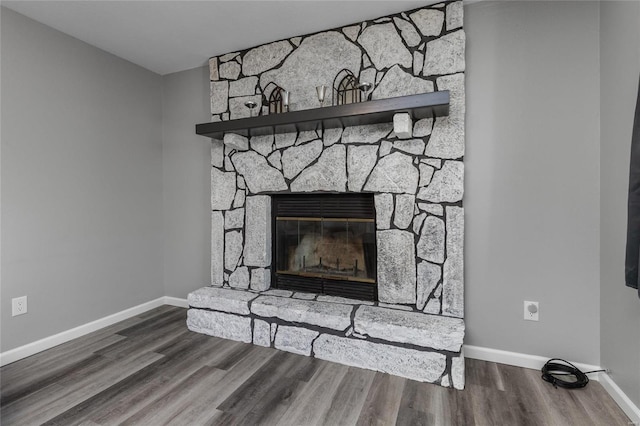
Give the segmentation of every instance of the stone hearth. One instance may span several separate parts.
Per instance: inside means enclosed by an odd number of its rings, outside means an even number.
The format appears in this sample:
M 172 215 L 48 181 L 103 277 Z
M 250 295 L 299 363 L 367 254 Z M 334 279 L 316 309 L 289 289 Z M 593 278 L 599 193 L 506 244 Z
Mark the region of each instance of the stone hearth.
M 335 76 L 346 68 L 360 81 L 373 83 L 372 100 L 449 89 L 451 101 L 448 117 L 427 118 L 413 123 L 410 136 L 394 134 L 392 123 L 249 137 L 231 133 L 211 142 L 212 192 L 211 286 L 190 294 L 189 328 L 195 331 L 258 344 L 459 388 L 464 386 L 464 365 L 461 348 L 464 325 L 463 251 L 464 217 L 462 202 L 464 187 L 464 60 L 465 34 L 462 28 L 462 1 L 449 2 L 306 36 L 296 37 L 210 59 L 212 122 L 250 116 L 244 102 L 252 100 L 259 105 L 272 82 L 291 92 L 291 110 L 319 107 L 314 88 L 320 84 L 331 85 Z M 375 202 L 378 302 L 374 304 L 319 295 L 270 290 L 272 266 L 271 194 L 356 193 L 373 193 Z
M 211 287 L 206 287 L 189 294 L 188 326 L 190 330 L 215 336 L 278 349 L 353 366 L 380 371 L 416 380 L 435 383 L 460 389 L 464 388 L 464 359 L 461 353 L 464 331 L 463 319 L 424 314 L 401 305 L 392 305 L 280 290 L 257 292 Z

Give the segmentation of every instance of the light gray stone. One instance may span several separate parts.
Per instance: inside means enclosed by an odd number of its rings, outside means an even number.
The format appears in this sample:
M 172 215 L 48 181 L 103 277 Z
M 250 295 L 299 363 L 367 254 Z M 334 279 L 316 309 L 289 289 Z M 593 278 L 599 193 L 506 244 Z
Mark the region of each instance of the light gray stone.
M 353 143 L 376 143 L 390 134 L 393 129 L 392 123 L 382 123 L 380 124 L 366 125 L 346 127 L 342 135 L 342 143 L 346 144 Z
M 365 52 L 362 57 L 362 66 L 366 68 L 371 67 L 372 65 L 372 64 L 368 56 L 367 56 Z M 374 74 L 375 77 L 375 72 Z M 375 69 L 373 70 L 375 71 Z
M 341 128 L 334 128 L 332 129 L 325 129 L 323 135 L 323 142 L 324 146 L 330 146 L 334 144 L 339 141 L 342 135 L 343 129 Z
M 387 141 L 382 141 L 380 145 L 380 157 L 383 157 L 389 154 L 390 153 L 393 146 L 393 144 L 391 142 Z
M 224 145 L 230 149 L 241 151 L 245 151 L 249 149 L 249 144 L 247 138 L 241 135 L 233 133 L 225 133 L 223 141 L 224 141 Z
M 274 167 L 279 170 L 282 170 L 282 164 L 281 153 L 280 151 L 276 151 L 267 157 L 267 161 Z
M 393 20 L 399 30 L 401 35 L 409 47 L 413 47 L 417 46 L 421 41 L 421 37 L 416 30 L 414 26 L 410 23 L 402 19 L 395 17 Z
M 245 266 L 236 269 L 229 277 L 229 286 L 235 288 L 248 289 L 250 284 L 250 278 L 248 268 Z
M 421 139 L 411 139 L 407 140 L 394 141 L 393 145 L 395 149 L 409 153 L 415 155 L 422 155 L 424 151 L 425 147 L 425 142 Z
M 424 62 L 424 55 L 422 52 L 418 51 L 414 51 L 413 54 L 413 74 L 417 76 L 418 74 L 419 76 L 422 71 Z
M 358 25 L 353 25 L 355 26 L 351 26 L 342 28 L 343 33 L 352 41 L 356 41 L 358 35 L 360 30 L 360 26 Z
M 419 183 L 419 187 L 425 187 L 429 185 L 432 179 L 435 169 L 431 166 L 421 163 L 417 166 L 419 167 L 420 176 Z
M 210 84 L 211 114 L 218 114 L 226 112 L 228 108 L 228 97 L 229 85 L 227 81 L 212 81 Z
M 427 43 L 423 73 L 424 76 L 459 73 L 465 70 L 465 34 L 462 29 L 453 33 L 450 33 Z
M 270 326 L 268 322 L 256 319 L 255 318 L 253 329 L 253 344 L 265 347 L 271 347 Z
M 421 9 L 411 14 L 410 17 L 421 33 L 425 36 L 438 36 L 442 31 L 444 20 L 444 12 L 430 9 Z
M 412 157 L 398 152 L 395 152 L 379 160 L 372 172 L 364 187 L 365 191 L 382 192 L 415 194 L 419 178 L 419 173 L 417 169 L 413 164 Z
M 440 281 L 442 274 L 440 265 L 436 265 L 428 262 L 423 261 L 418 264 L 417 273 L 417 296 L 416 307 L 420 310 L 424 309 L 429 297 Z
M 239 260 L 242 253 L 243 245 L 243 239 L 241 231 L 231 231 L 225 233 L 225 269 L 232 271 L 235 270 Z
M 443 216 L 444 212 L 443 206 L 439 204 L 422 203 L 418 203 L 418 205 L 419 209 L 433 215 L 439 216 Z
M 464 317 L 464 299 L 463 295 L 464 291 L 463 284 L 464 279 L 463 266 L 464 262 L 463 253 L 464 231 L 464 212 L 461 207 L 449 206 L 446 209 L 447 235 L 447 258 L 444 265 L 443 272 L 443 289 L 442 314 L 460 318 Z
M 445 226 L 444 221 L 434 216 L 428 216 L 425 220 L 423 224 L 419 240 L 416 246 L 418 256 L 422 259 L 435 263 L 440 263 L 444 262 L 445 236 Z
M 244 225 L 244 209 L 242 208 L 233 210 L 229 210 L 225 212 L 225 230 L 234 229 L 241 229 Z
M 296 140 L 295 145 L 300 145 L 304 143 L 318 138 L 319 137 L 316 131 L 310 130 L 312 131 L 303 131 L 299 132 L 297 137 Z
M 430 315 L 417 312 L 407 312 L 369 306 L 361 306 L 357 309 L 354 319 L 354 332 L 391 342 L 406 343 L 431 349 L 459 352 L 462 346 L 465 328 L 462 319 Z
M 212 139 L 211 150 L 211 166 L 219 168 L 223 167 L 224 148 L 223 141 L 219 140 Z
M 432 130 L 433 124 L 433 118 L 426 118 L 416 121 L 414 125 L 413 133 L 415 137 L 424 137 L 430 135 Z
M 250 286 L 251 290 L 258 291 L 267 291 L 270 287 L 270 282 L 271 274 L 268 269 L 261 268 L 251 269 L 251 279 Z
M 289 352 L 307 356 L 311 356 L 312 343 L 315 338 L 319 336 L 319 332 L 300 327 L 280 326 L 277 331 L 274 344 L 275 348 Z
M 424 213 L 420 213 L 414 217 L 413 224 L 413 230 L 416 235 L 419 235 L 423 223 L 427 215 Z
M 446 7 L 446 27 L 447 31 L 450 31 L 462 27 L 463 23 L 463 1 L 455 1 L 457 2 L 449 3 Z
M 372 93 L 372 99 L 384 99 L 394 97 L 426 93 L 434 91 L 434 86 L 432 81 L 422 79 L 414 76 L 402 70 L 399 66 L 396 65 L 387 71 L 383 78 Z
M 437 298 L 431 298 L 427 303 L 425 308 L 424 309 L 424 313 L 437 315 L 440 314 L 441 310 L 441 304 L 439 299 Z
M 261 105 L 262 100 L 260 95 L 254 95 L 252 96 L 244 96 L 232 98 L 229 99 L 229 103 L 230 119 L 234 119 L 247 118 L 251 116 L 251 110 L 244 104 L 248 101 L 256 102 L 256 105 Z M 257 107 L 253 114 L 256 115 L 258 110 L 257 111 Z
M 330 191 L 341 192 L 345 192 L 346 188 L 346 151 L 344 145 L 334 145 L 324 150 L 317 163 L 303 170 L 291 184 L 291 192 L 297 192 Z
M 260 77 L 260 84 L 263 89 L 268 83 L 273 82 L 291 92 L 290 107 L 292 111 L 319 107 L 315 87 L 321 85 L 330 85 L 338 73 L 343 69 L 348 69 L 357 76 L 361 67 L 361 53 L 360 48 L 346 38 L 340 31 L 326 31 L 306 37 L 297 49 L 288 56 L 281 67 L 263 73 Z
M 454 388 L 460 390 L 464 389 L 465 385 L 465 363 L 463 354 L 461 353 L 459 357 L 452 357 L 451 375 Z
M 420 189 L 418 196 L 419 199 L 429 201 L 434 203 L 451 202 L 456 202 L 462 200 L 464 189 L 464 164 L 460 161 L 446 161 L 441 169 L 435 172 L 429 186 Z
M 252 314 L 267 318 L 276 317 L 288 322 L 304 323 L 340 331 L 346 330 L 351 325 L 351 314 L 353 309 L 352 305 L 287 298 L 262 295 L 252 302 L 251 308 Z
M 236 191 L 236 193 L 233 204 L 233 208 L 242 208 L 244 205 L 245 200 L 246 192 L 245 190 L 240 189 Z
M 395 205 L 394 224 L 397 228 L 402 229 L 407 229 L 411 224 L 413 217 L 415 202 L 415 196 L 411 195 L 401 194 L 396 195 Z
M 320 302 L 337 303 L 355 305 L 373 305 L 374 303 L 370 301 L 366 301 L 360 300 L 341 297 L 321 295 L 319 295 L 316 300 Z
M 438 117 L 435 121 L 430 139 L 425 152 L 427 156 L 433 157 L 454 159 L 462 157 L 465 151 L 465 143 L 464 139 L 465 135 L 464 126 L 465 102 L 464 97 L 464 78 L 463 74 L 457 74 L 454 76 L 448 76 L 442 80 L 442 84 L 451 94 L 450 114 L 445 117 Z
M 229 89 L 229 96 L 232 97 L 253 95 L 256 94 L 256 88 L 258 84 L 258 77 L 247 77 L 234 81 L 230 82 Z
M 396 64 L 399 64 L 406 68 L 412 67 L 412 56 L 408 50 L 404 45 L 393 24 L 387 23 L 388 24 L 374 25 L 367 27 L 358 38 L 358 41 L 367 53 L 373 64 L 379 70 L 388 68 Z
M 270 290 L 263 292 L 262 295 L 266 295 L 280 297 L 288 298 L 292 296 L 293 292 L 292 291 L 277 289 L 270 289 Z
M 273 135 L 262 135 L 256 136 L 251 137 L 250 141 L 250 145 L 251 149 L 257 152 L 266 157 L 273 151 L 273 147 L 274 137 Z
M 441 381 L 440 384 L 441 386 L 446 387 L 450 387 L 450 382 L 449 375 L 444 375 L 446 376 L 443 376 Z
M 422 163 L 430 165 L 436 169 L 440 169 L 442 166 L 442 160 L 438 159 L 428 158 L 424 158 L 420 160 Z
M 376 215 L 376 229 L 381 230 L 389 229 L 391 222 L 391 218 L 393 214 L 394 205 L 393 198 L 392 194 L 384 193 L 379 194 L 375 194 L 374 199 Z
M 397 230 L 385 230 L 376 232 L 378 259 L 385 259 L 377 264 L 377 272 L 379 301 L 386 303 L 415 303 L 416 297 L 416 281 L 415 246 L 413 234 L 409 232 Z
M 377 160 L 377 155 L 378 147 L 365 145 L 366 146 L 348 146 L 347 153 L 348 190 L 354 192 L 360 192 L 367 178 L 371 172 Z
M 242 176 L 238 175 L 237 178 L 237 183 L 236 183 L 238 188 L 240 189 L 244 189 L 246 188 L 246 184 L 244 179 Z
M 269 267 L 271 263 L 271 197 L 265 195 L 247 197 L 246 202 L 245 250 L 244 251 L 244 264 L 249 266 L 264 267 Z
M 314 356 L 317 358 L 346 365 L 378 371 L 423 382 L 433 383 L 441 377 L 446 367 L 446 357 L 438 353 L 421 351 L 349 338 L 323 334 L 316 339 L 313 345 Z
M 240 73 L 240 65 L 234 61 L 224 63 L 220 64 L 219 69 L 219 73 L 220 77 L 224 79 L 235 80 L 237 79 Z
M 234 172 L 222 172 L 215 168 L 211 168 L 211 210 L 226 210 L 231 208 L 236 189 L 235 185 L 236 179 Z
M 276 149 L 280 149 L 294 145 L 297 137 L 297 133 L 279 133 L 275 135 L 275 141 Z
M 263 192 L 269 192 L 282 191 L 288 189 L 282 173 L 268 164 L 266 159 L 258 153 L 251 151 L 235 153 L 231 158 L 236 169 L 244 178 L 251 193 L 255 194 Z
M 239 56 L 240 53 L 238 52 L 231 52 L 219 57 L 220 61 L 223 62 L 227 62 Z
M 314 300 L 317 295 L 313 293 L 297 292 L 295 293 L 294 293 L 292 297 L 297 299 L 310 300 Z
M 244 315 L 250 315 L 248 303 L 259 295 L 253 293 L 225 288 L 211 287 L 204 287 L 188 294 L 188 303 L 191 308 L 200 308 L 239 314 Z
M 225 171 L 230 172 L 234 172 L 235 170 L 235 169 L 231 161 L 230 157 L 226 156 L 224 158 L 224 167 Z
M 218 66 L 218 58 L 214 57 L 209 59 L 209 63 L 210 79 L 212 81 L 216 81 L 219 79 Z
M 398 113 L 393 115 L 393 120 L 394 132 L 395 136 L 401 139 L 406 139 L 412 137 L 412 132 L 413 128 L 411 115 L 408 113 Z
M 251 324 L 251 318 L 225 313 L 208 311 L 199 309 L 189 309 L 187 312 L 187 326 L 189 330 L 196 332 L 226 339 L 240 341 L 246 343 L 251 343 L 252 339 Z
M 290 179 L 294 178 L 312 162 L 319 157 L 323 149 L 323 144 L 319 139 L 306 144 L 285 149 L 282 154 L 282 159 L 283 173 L 285 178 Z
M 273 68 L 282 62 L 293 49 L 291 45 L 288 41 L 284 40 L 260 46 L 250 50 L 244 56 L 242 69 L 245 76 L 257 75 Z
M 224 220 L 222 212 L 218 211 L 213 211 L 212 214 L 211 239 L 211 284 L 215 286 L 222 286 L 224 282 Z

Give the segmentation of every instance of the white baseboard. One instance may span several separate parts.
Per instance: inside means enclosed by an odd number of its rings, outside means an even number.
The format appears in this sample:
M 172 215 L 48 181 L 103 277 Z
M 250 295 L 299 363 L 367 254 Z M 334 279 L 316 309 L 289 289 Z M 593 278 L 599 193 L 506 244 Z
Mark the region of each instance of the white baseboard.
M 549 358 L 538 356 L 493 349 L 468 345 L 464 345 L 464 354 L 465 358 L 469 358 L 499 363 L 533 369 L 540 370 Z M 601 373 L 589 375 L 590 379 L 598 381 L 625 413 L 636 425 L 640 425 L 640 410 L 628 397 L 611 378 L 608 374 L 601 372 Z M 582 371 L 601 370 L 600 366 L 571 362 Z
M 165 296 L 164 299 L 164 304 L 179 307 L 186 308 L 190 307 L 189 306 L 187 299 L 179 298 L 175 297 Z
M 3 366 L 67 342 L 118 322 L 132 317 L 165 304 L 175 305 L 167 301 L 165 296 L 160 298 L 144 303 L 122 311 L 99 319 L 88 323 L 39 340 L 2 353 L 0 353 L 0 366 Z M 176 298 L 168 298 L 174 300 L 181 300 Z
M 544 357 L 488 348 L 468 345 L 464 345 L 464 357 L 469 358 L 499 363 L 532 369 L 540 370 L 549 359 Z M 600 366 L 574 362 L 570 360 L 568 360 L 582 371 L 590 371 L 603 369 Z M 589 377 L 597 381 L 597 374 Z
M 640 408 L 636 406 L 611 378 L 608 374 L 600 373 L 600 379 L 599 381 L 609 394 L 631 420 L 636 425 L 640 425 Z

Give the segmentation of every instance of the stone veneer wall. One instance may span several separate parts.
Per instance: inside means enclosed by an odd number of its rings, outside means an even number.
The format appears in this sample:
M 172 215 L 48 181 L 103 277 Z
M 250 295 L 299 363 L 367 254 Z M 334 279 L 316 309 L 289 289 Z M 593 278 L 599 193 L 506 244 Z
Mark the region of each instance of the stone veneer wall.
M 251 137 L 228 133 L 222 141 L 213 139 L 211 153 L 212 259 L 211 286 L 262 293 L 270 288 L 271 246 L 271 193 L 350 192 L 374 193 L 376 210 L 379 310 L 386 303 L 404 306 L 431 325 L 441 320 L 464 334 L 463 273 L 463 176 L 465 93 L 464 89 L 465 45 L 462 1 L 447 2 L 358 24 L 272 43 L 210 59 L 212 121 L 249 117 L 249 111 L 243 104 L 249 99 L 260 105 L 271 81 L 289 91 L 291 111 L 319 107 L 314 87 L 323 84 L 331 88 L 336 74 L 347 68 L 361 81 L 375 83 L 370 95 L 373 100 L 440 90 L 450 90 L 450 115 L 413 122 L 413 136 L 403 140 L 394 135 L 392 123 Z M 200 300 L 201 309 L 191 305 L 190 329 L 224 337 L 220 325 L 229 321 L 247 323 L 255 338 L 257 324 L 276 320 L 251 311 L 245 319 L 201 301 L 204 295 L 193 293 L 189 301 Z M 462 350 L 447 350 L 443 373 L 438 365 L 435 382 L 448 386 L 452 382 L 444 377 L 458 377 L 453 386 L 464 387 Z M 231 293 L 225 292 L 209 296 L 216 307 Z M 289 301 L 282 309 L 286 312 L 297 307 Z M 349 342 L 367 335 L 357 336 L 342 335 Z M 419 347 L 423 351 L 438 352 L 438 348 Z M 415 322 L 414 315 L 397 321 Z M 363 367 L 385 370 L 368 364 Z M 428 334 L 438 329 L 428 326 Z M 452 364 L 458 371 L 452 376 Z M 271 346 L 278 338 L 271 336 Z M 307 329 L 320 330 L 307 324 Z M 439 333 L 448 333 L 446 326 Z
M 368 192 L 376 194 L 379 298 L 381 302 L 416 305 L 427 313 L 463 317 L 463 193 L 465 36 L 462 27 L 462 1 L 433 6 L 302 37 L 296 37 L 210 59 L 212 121 L 234 119 L 250 115 L 243 102 L 253 100 L 260 106 L 263 92 L 271 81 L 291 92 L 291 111 L 319 107 L 314 87 L 321 84 L 331 86 L 336 75 L 344 68 L 351 70 L 359 80 L 376 83 L 370 97 L 377 99 L 449 89 L 451 100 L 449 116 L 415 122 L 411 139 L 400 140 L 393 132 L 392 123 L 247 138 L 234 134 L 226 134 L 223 142 L 214 140 L 212 146 L 212 285 L 263 290 L 269 288 L 271 257 L 270 219 L 270 193 L 333 192 Z

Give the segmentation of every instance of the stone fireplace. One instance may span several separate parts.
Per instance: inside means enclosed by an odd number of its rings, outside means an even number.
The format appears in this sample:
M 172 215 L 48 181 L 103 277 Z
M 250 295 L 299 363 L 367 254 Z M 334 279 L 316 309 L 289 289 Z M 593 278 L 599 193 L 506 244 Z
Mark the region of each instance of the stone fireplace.
M 274 83 L 291 91 L 290 110 L 301 110 L 319 107 L 314 87 L 331 83 L 342 70 L 349 70 L 358 80 L 372 83 L 371 100 L 446 90 L 450 92 L 449 116 L 420 119 L 412 124 L 410 137 L 395 135 L 393 123 L 308 130 L 252 136 L 226 132 L 221 140 L 211 140 L 212 188 L 211 285 L 190 294 L 189 329 L 203 333 L 243 341 L 457 388 L 464 388 L 462 341 L 464 335 L 463 254 L 464 57 L 465 37 L 462 27 L 462 1 L 448 2 L 319 33 L 287 39 L 210 59 L 212 122 L 249 117 L 251 111 L 243 105 L 250 99 L 260 106 L 268 86 Z M 339 211 L 310 213 L 304 209 L 287 211 L 289 201 L 296 199 L 321 204 L 323 199 L 349 197 L 371 203 L 370 216 Z

